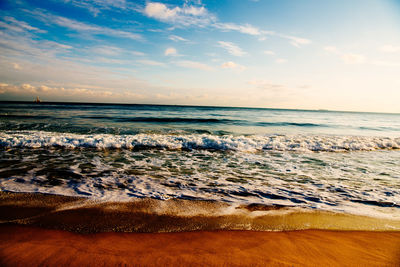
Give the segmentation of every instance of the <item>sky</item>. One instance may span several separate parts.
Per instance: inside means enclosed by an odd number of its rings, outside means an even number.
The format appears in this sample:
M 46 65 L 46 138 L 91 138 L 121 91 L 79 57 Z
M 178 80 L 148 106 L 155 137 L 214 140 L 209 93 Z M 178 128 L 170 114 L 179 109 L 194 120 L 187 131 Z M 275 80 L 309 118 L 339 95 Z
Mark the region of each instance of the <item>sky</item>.
M 400 0 L 223 0 L 166 1 L 94 0 L 0 0 L 0 100 L 16 100 L 31 101 L 38 96 L 44 101 L 56 101 L 190 105 L 258 107 L 300 109 L 319 109 L 400 113 Z

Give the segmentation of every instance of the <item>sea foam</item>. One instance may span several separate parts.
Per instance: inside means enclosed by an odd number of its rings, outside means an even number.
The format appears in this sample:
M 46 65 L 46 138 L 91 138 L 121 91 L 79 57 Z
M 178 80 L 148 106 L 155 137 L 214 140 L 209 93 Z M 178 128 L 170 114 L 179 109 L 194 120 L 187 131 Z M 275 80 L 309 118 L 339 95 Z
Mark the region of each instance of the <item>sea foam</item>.
M 146 134 L 124 135 L 100 134 L 87 135 L 81 134 L 47 132 L 41 131 L 8 131 L 0 133 L 0 147 L 38 148 L 45 147 L 50 147 L 71 149 L 80 148 L 113 149 L 144 149 L 153 148 L 177 150 L 193 150 L 197 149 L 212 150 L 223 150 L 257 152 L 258 151 L 299 151 L 303 152 L 312 151 L 340 152 L 341 151 L 368 151 L 386 149 L 400 149 L 400 138 L 380 137 L 350 136 L 316 135 L 256 135 L 246 136 L 199 134 Z

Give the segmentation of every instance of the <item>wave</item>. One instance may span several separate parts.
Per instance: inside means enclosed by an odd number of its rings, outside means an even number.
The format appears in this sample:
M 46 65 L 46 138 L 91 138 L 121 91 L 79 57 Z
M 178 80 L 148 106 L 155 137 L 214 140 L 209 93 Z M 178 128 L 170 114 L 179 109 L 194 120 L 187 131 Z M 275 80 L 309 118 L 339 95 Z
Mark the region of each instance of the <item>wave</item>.
M 98 116 L 86 116 L 82 118 L 97 119 L 106 120 L 110 120 L 118 122 L 142 122 L 169 123 L 240 123 L 240 121 L 238 120 L 221 119 L 209 118 L 192 118 L 170 117 L 118 117 Z
M 347 151 L 368 151 L 386 149 L 400 149 L 400 138 L 378 137 L 315 135 L 263 135 L 241 136 L 225 135 L 221 136 L 208 134 L 144 134 L 144 133 L 129 135 L 97 134 L 80 134 L 62 133 L 38 131 L 9 131 L 0 133 L 0 147 L 40 148 L 40 147 L 81 148 L 112 149 L 147 149 L 152 148 L 178 150 L 194 150 L 198 149 L 209 150 L 222 150 L 256 152 L 259 151 L 319 151 L 334 152 Z
M 108 121 L 120 123 L 132 122 L 135 123 L 158 123 L 162 124 L 165 123 L 186 124 L 184 123 L 193 124 L 222 124 L 247 126 L 270 127 L 294 126 L 297 127 L 335 127 L 335 125 L 301 122 L 280 121 L 276 122 L 242 120 L 238 119 L 216 118 L 185 117 L 146 117 L 142 116 L 127 117 L 91 115 L 86 116 L 76 116 L 73 118 L 82 119 Z M 19 114 L 0 114 L 0 119 L 15 120 L 36 120 L 36 121 L 53 119 L 57 121 L 60 120 L 66 120 L 66 118 L 43 115 Z M 21 125 L 11 125 L 9 129 L 20 130 Z M 212 115 L 215 116 L 222 116 L 220 115 Z
M 327 125 L 322 124 L 308 123 L 304 123 L 286 122 L 257 122 L 259 123 L 255 123 L 259 126 L 265 126 L 263 127 L 270 126 L 289 126 L 306 127 L 332 127 Z
M 254 122 L 243 120 L 222 119 L 212 118 L 193 118 L 171 117 L 121 117 L 99 116 L 86 116 L 80 118 L 92 119 L 109 120 L 117 122 L 146 122 L 153 123 L 151 122 L 160 123 L 218 123 L 225 124 L 248 125 L 254 125 L 264 127 L 289 126 L 306 127 L 329 127 L 331 126 L 321 124 L 309 123 L 283 122 Z
M 15 119 L 33 119 L 31 120 L 48 119 L 53 118 L 55 117 L 44 115 L 34 115 L 24 114 L 20 115 L 14 114 L 0 114 L 0 118 Z M 57 119 L 59 119 L 58 117 Z

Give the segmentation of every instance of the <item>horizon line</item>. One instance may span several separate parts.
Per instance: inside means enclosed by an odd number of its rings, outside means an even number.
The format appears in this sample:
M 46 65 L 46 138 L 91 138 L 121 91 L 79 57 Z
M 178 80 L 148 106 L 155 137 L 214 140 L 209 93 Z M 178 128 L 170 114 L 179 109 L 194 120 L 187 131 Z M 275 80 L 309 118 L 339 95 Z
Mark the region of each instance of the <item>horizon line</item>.
M 217 106 L 199 105 L 177 104 L 160 104 L 138 103 L 115 103 L 93 102 L 74 102 L 64 101 L 66 102 L 58 101 L 42 101 L 38 103 L 34 101 L 12 100 L 0 100 L 0 103 L 15 103 L 38 104 L 36 105 L 45 104 L 64 104 L 83 105 L 87 104 L 108 105 L 132 105 L 155 106 L 167 106 L 174 107 L 172 106 L 181 107 L 193 107 L 216 108 L 231 108 L 254 109 L 276 110 L 295 111 L 318 112 L 331 112 L 354 113 L 364 113 L 377 114 L 400 115 L 400 112 L 396 113 L 397 112 L 388 112 L 366 111 L 359 111 L 343 110 L 321 109 L 312 109 L 278 108 L 258 107 L 236 106 Z

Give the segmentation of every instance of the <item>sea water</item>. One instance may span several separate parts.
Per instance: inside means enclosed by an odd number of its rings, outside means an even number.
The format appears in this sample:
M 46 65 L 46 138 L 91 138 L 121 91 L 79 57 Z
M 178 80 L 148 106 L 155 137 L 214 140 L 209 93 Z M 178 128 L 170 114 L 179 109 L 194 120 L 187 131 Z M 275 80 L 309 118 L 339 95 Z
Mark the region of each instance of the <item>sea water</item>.
M 247 108 L 144 105 L 51 103 L 1 102 L 0 107 L 0 190 L 15 192 L 36 192 L 85 197 L 107 201 L 127 201 L 139 198 L 201 200 L 217 201 L 234 205 L 255 204 L 301 208 L 312 210 L 354 214 L 390 219 L 400 219 L 400 114 L 394 114 Z

